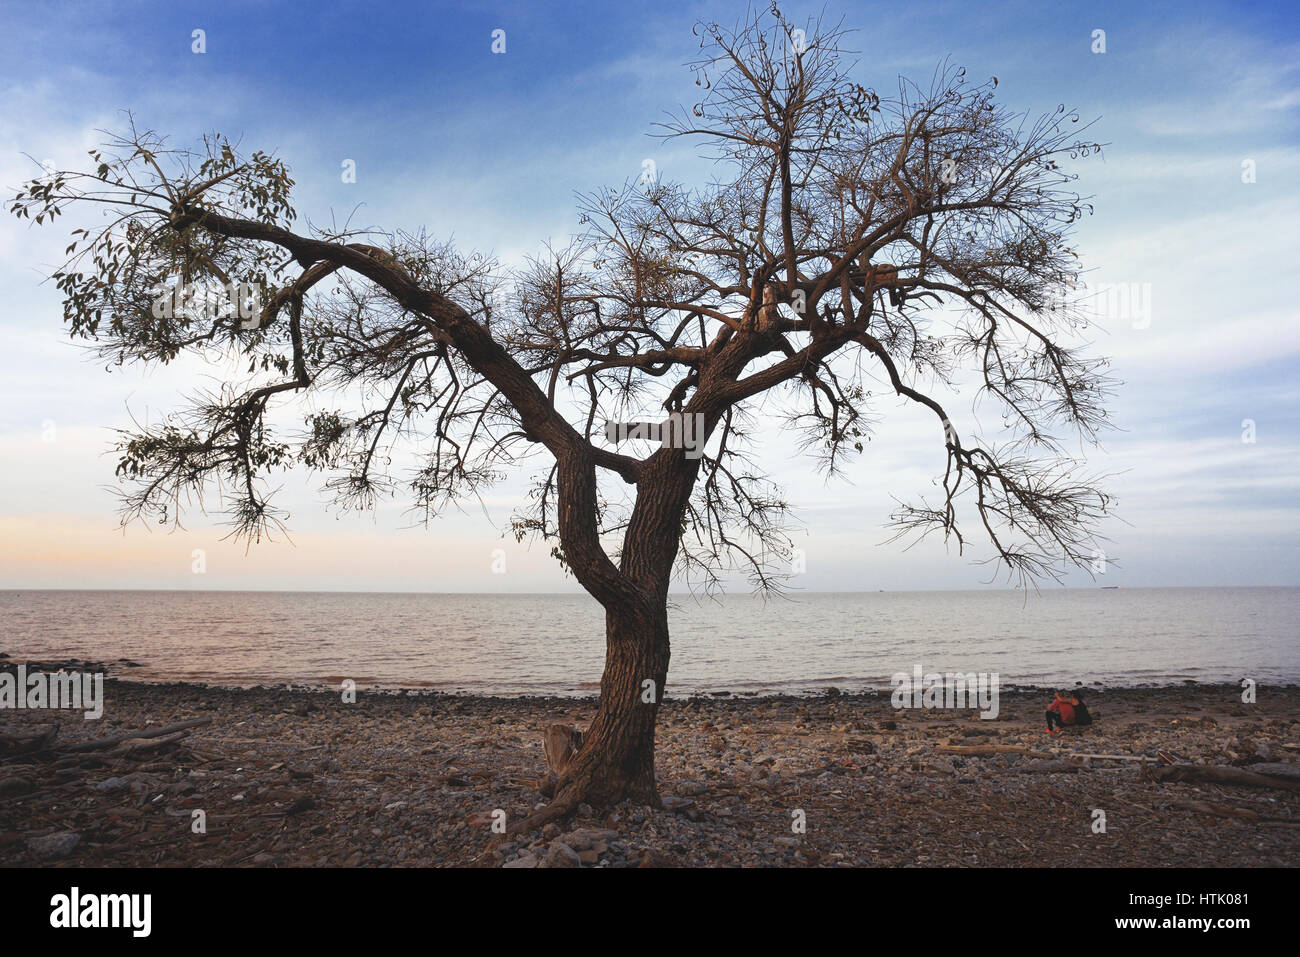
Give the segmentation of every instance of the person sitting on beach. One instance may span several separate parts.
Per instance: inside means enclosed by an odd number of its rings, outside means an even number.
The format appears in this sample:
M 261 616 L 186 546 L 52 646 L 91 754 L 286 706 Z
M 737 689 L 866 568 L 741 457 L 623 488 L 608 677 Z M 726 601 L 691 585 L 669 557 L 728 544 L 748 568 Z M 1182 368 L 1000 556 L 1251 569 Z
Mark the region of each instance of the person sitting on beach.
M 1093 721 L 1092 717 L 1080 694 L 1076 691 L 1069 694 L 1068 700 L 1074 711 L 1074 718 L 1073 722 L 1066 722 L 1076 725 L 1090 725 Z
M 1073 724 L 1075 720 L 1075 710 L 1067 692 L 1056 691 L 1054 700 L 1049 706 L 1046 713 L 1047 726 L 1046 733 L 1054 734 L 1067 725 Z

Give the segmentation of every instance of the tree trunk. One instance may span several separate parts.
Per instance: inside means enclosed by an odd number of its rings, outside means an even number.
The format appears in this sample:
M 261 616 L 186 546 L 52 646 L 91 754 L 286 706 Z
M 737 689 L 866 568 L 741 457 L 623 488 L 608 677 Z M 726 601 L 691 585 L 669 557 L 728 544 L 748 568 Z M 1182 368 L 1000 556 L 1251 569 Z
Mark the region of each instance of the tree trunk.
M 666 680 L 670 655 L 666 602 L 654 609 L 607 608 L 607 653 L 598 709 L 590 728 L 584 733 L 581 748 L 561 777 L 555 803 L 575 806 L 580 802 L 603 807 L 629 799 L 659 807 L 654 765 L 654 736 L 656 719 Z
M 566 815 L 581 802 L 602 808 L 628 799 L 660 807 L 655 777 L 654 742 L 656 718 L 664 692 L 670 655 L 667 615 L 668 590 L 686 508 L 702 460 L 688 458 L 677 448 L 660 448 L 638 471 L 636 500 L 624 536 L 619 566 L 616 570 L 600 544 L 596 510 L 596 481 L 591 460 L 557 457 L 560 498 L 558 522 L 566 559 L 581 583 L 606 610 L 606 658 L 597 713 L 590 727 L 583 734 L 581 747 L 560 776 L 555 798 L 548 807 L 511 827 L 518 833 Z M 718 418 L 715 414 L 704 431 L 706 438 Z

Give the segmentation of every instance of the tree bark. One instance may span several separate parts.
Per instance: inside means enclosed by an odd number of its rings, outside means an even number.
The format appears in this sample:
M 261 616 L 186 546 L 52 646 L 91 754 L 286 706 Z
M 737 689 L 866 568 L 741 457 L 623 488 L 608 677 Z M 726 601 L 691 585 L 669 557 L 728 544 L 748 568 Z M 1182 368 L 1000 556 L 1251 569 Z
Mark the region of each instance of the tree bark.
M 666 681 L 670 654 L 666 601 L 660 608 L 607 608 L 607 652 L 597 715 L 583 736 L 582 746 L 561 777 L 555 804 L 607 806 L 628 799 L 659 807 L 654 760 L 654 739 L 656 720 Z
M 564 816 L 582 802 L 600 808 L 628 800 L 660 807 L 655 775 L 655 725 L 666 682 L 670 653 L 667 611 L 669 583 L 680 540 L 683 517 L 701 462 L 686 458 L 681 448 L 662 448 L 640 466 L 636 501 L 625 532 L 620 564 L 616 571 L 600 545 L 596 522 L 594 470 L 589 462 L 559 459 L 560 492 L 559 525 L 566 558 L 580 581 L 606 610 L 606 655 L 597 714 L 583 735 L 581 747 L 560 776 L 552 805 L 519 824 L 525 830 Z M 706 438 L 719 418 L 715 412 L 707 419 Z

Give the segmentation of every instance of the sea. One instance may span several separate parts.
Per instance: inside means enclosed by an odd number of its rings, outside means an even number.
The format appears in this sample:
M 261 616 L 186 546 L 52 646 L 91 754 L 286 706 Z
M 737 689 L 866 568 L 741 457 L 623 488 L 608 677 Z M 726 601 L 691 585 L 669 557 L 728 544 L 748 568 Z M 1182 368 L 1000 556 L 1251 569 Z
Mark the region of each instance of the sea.
M 1253 680 L 1262 685 L 1300 682 L 1300 587 L 1162 588 L 1054 588 L 1006 590 L 793 593 L 775 599 L 735 593 L 716 600 L 675 594 L 670 612 L 672 652 L 667 694 L 804 694 L 888 689 L 896 673 L 996 672 L 1002 685 L 1073 686 L 1076 682 L 1113 687 Z M 0 651 L 13 659 L 103 661 L 113 674 L 143 681 L 183 681 L 230 686 L 329 686 L 350 678 L 361 687 L 424 689 L 495 696 L 596 694 L 604 658 L 604 612 L 584 595 L 241 591 L 47 591 L 0 591 Z

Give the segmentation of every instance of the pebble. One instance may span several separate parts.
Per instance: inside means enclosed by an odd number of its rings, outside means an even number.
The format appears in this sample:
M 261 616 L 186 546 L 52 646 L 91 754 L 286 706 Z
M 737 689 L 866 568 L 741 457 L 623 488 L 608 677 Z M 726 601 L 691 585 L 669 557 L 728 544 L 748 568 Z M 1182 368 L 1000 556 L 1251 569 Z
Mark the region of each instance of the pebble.
M 0 782 L 0 858 L 21 865 L 56 859 L 64 848 L 86 866 L 249 866 L 368 866 L 632 867 L 645 866 L 1021 866 L 1046 856 L 1072 866 L 1285 866 L 1294 860 L 1294 832 L 1177 809 L 1177 802 L 1209 799 L 1274 816 L 1300 816 L 1300 796 L 1142 780 L 1137 764 L 1095 761 L 1076 771 L 1036 765 L 1074 751 L 1147 755 L 1164 748 L 1180 761 L 1244 767 L 1270 760 L 1294 762 L 1300 733 L 1300 689 L 1277 687 L 1257 706 L 1243 707 L 1233 686 L 1095 692 L 1089 700 L 1099 724 L 1052 739 L 1042 733 L 1043 694 L 1003 691 L 999 721 L 981 722 L 961 713 L 893 711 L 888 695 L 793 698 L 667 699 L 655 755 L 663 810 L 627 802 L 611 808 L 580 807 L 574 817 L 487 851 L 496 839 L 482 814 L 501 807 L 510 822 L 547 803 L 535 786 L 543 765 L 538 727 L 553 719 L 588 726 L 595 701 L 369 694 L 364 707 L 342 707 L 335 695 L 313 694 L 312 718 L 274 717 L 303 692 L 109 684 L 105 713 L 114 731 L 182 720 L 209 702 L 214 723 L 193 733 L 194 754 L 182 747 L 126 762 L 88 753 L 41 776 L 15 765 Z M 1094 841 L 1089 827 L 1092 807 L 1137 808 L 1124 841 Z M 936 744 L 1017 745 L 1038 755 L 944 755 Z M 198 839 L 183 824 L 188 807 L 207 810 L 209 833 Z M 84 741 L 97 731 L 62 720 L 59 740 Z M 76 843 L 64 832 L 72 822 L 94 821 L 94 836 Z M 65 785 L 56 772 L 73 768 L 92 774 L 86 786 Z M 807 834 L 791 835 L 791 810 L 807 811 Z M 1037 773 L 1003 773 L 1007 768 L 1036 767 Z M 56 839 L 33 845 L 28 834 Z M 149 804 L 162 793 L 171 806 Z
M 550 845 L 546 860 L 547 866 L 555 868 L 567 868 L 580 867 L 583 862 L 579 853 L 562 841 L 553 841 Z
M 71 854 L 81 842 L 81 834 L 73 832 L 64 832 L 38 837 L 27 838 L 26 846 L 35 857 L 42 860 L 56 860 L 65 858 Z

